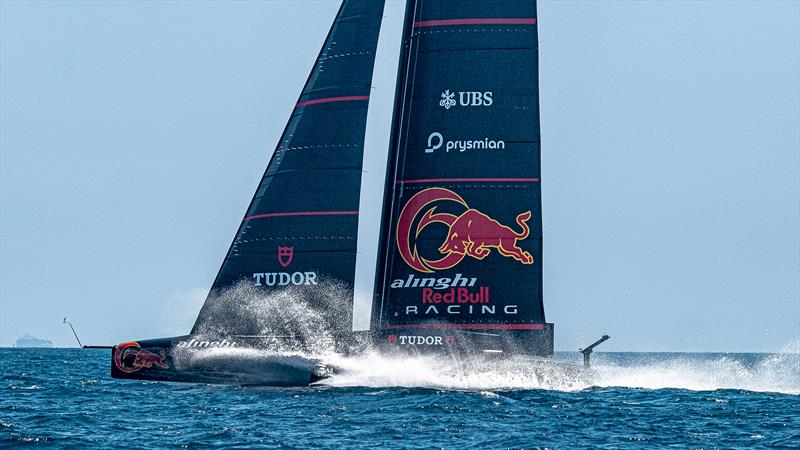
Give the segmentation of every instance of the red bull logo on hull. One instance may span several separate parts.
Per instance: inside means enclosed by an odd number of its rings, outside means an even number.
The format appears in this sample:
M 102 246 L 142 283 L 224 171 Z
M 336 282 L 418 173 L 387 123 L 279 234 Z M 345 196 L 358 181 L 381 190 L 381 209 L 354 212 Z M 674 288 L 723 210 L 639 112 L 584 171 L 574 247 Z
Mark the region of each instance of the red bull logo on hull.
M 523 264 L 534 264 L 534 259 L 530 253 L 520 248 L 518 243 L 530 236 L 530 229 L 527 222 L 531 217 L 531 210 L 516 215 L 516 223 L 522 231 L 517 232 L 480 211 L 469 207 L 462 197 L 450 190 L 442 188 L 428 188 L 414 195 L 406 204 L 400 214 L 397 227 L 397 246 L 403 260 L 411 267 L 420 272 L 429 273 L 440 270 L 450 269 L 459 263 L 467 256 L 480 260 L 485 259 L 495 248 L 500 255 L 513 258 Z M 438 249 L 442 256 L 438 259 L 428 259 L 419 255 L 416 244 L 412 244 L 412 234 L 415 240 L 424 228 L 433 223 L 445 224 L 449 229 L 446 239 Z M 436 211 L 434 202 L 449 201 L 462 205 L 466 210 L 459 215 Z M 420 218 L 416 227 L 412 232 L 413 224 Z
M 150 368 L 154 366 L 164 369 L 170 369 L 166 359 L 165 350 L 161 350 L 158 354 L 143 348 L 136 342 L 129 342 L 118 345 L 114 350 L 114 365 L 121 371 L 127 373 L 133 373 L 145 368 Z

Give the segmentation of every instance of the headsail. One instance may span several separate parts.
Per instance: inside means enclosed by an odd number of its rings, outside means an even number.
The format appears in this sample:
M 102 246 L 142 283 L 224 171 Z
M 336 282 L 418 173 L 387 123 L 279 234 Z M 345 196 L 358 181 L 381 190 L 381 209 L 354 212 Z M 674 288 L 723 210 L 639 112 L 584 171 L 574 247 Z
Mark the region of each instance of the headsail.
M 391 344 L 420 343 L 430 345 L 447 345 L 466 333 L 501 336 L 527 336 L 532 353 L 552 354 L 552 324 L 546 324 L 542 299 L 542 244 L 537 34 L 535 1 L 512 0 L 460 1 L 457 9 L 447 0 L 409 0 L 406 19 L 400 83 L 397 97 L 383 223 L 383 266 L 379 268 L 372 327 Z M 434 337 L 419 340 L 419 333 Z
M 285 130 L 254 196 L 191 333 L 208 332 L 247 335 L 264 332 L 256 324 L 226 312 L 231 306 L 220 304 L 219 293 L 239 282 L 268 291 L 290 287 L 317 286 L 328 281 L 352 292 L 356 250 L 359 198 L 365 126 L 375 54 L 384 2 L 373 0 L 344 0 Z M 338 325 L 349 330 L 349 319 Z

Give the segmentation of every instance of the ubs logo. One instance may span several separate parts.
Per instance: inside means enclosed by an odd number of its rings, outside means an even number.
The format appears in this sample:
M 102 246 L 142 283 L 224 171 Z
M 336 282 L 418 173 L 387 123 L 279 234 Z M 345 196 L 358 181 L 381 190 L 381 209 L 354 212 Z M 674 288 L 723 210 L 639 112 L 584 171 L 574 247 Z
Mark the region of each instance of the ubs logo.
M 448 89 L 441 94 L 441 100 L 439 101 L 439 105 L 447 110 L 457 105 L 465 107 L 470 107 L 491 106 L 493 103 L 493 93 L 490 91 L 481 92 L 475 91 L 466 91 L 452 92 Z M 455 98 L 458 93 L 458 102 Z

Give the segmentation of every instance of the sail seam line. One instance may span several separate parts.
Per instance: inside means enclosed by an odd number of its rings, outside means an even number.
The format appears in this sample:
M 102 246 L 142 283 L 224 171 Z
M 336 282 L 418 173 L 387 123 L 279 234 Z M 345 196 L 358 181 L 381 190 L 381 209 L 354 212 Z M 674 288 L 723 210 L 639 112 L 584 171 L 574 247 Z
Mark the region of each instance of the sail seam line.
M 355 147 L 359 148 L 362 147 L 360 144 L 326 144 L 322 145 L 312 145 L 289 147 L 287 147 L 280 149 L 284 151 L 295 150 L 300 150 L 320 148 L 334 148 Z
M 399 180 L 395 183 L 400 184 L 422 183 L 445 182 L 539 182 L 540 178 L 439 178 L 437 179 L 421 179 Z
M 323 98 L 299 102 L 296 105 L 296 107 L 301 107 L 315 104 L 336 102 L 357 101 L 369 101 L 369 96 L 341 96 L 339 97 L 333 97 Z
M 418 21 L 414 22 L 414 28 L 437 26 L 470 25 L 483 24 L 516 25 L 534 25 L 537 23 L 536 18 L 467 18 L 465 19 L 452 19 L 434 20 Z
M 263 218 L 276 217 L 303 216 L 327 216 L 332 215 L 336 216 L 341 215 L 358 215 L 358 211 L 306 211 L 302 212 L 281 212 L 261 214 L 245 217 L 244 221 Z
M 508 330 L 540 330 L 544 329 L 544 324 L 466 324 L 444 323 L 434 323 L 430 324 L 417 324 L 395 325 L 385 325 L 381 328 L 388 329 L 473 329 L 482 329 L 489 330 L 493 329 Z
M 331 59 L 335 59 L 336 58 L 353 56 L 366 55 L 372 54 L 373 53 L 368 51 L 364 51 L 362 52 L 352 52 L 335 54 L 331 55 L 327 55 L 319 59 L 320 62 Z

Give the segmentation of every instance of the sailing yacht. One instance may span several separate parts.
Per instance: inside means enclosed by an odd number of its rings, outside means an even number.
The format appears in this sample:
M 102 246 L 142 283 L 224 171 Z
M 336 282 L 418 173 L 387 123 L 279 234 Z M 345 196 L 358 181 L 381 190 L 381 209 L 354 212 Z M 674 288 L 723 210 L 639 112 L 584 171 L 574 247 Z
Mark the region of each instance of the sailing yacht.
M 542 283 L 542 231 L 537 19 L 535 0 L 403 0 L 396 27 L 384 22 L 384 0 L 344 0 L 191 332 L 184 336 L 128 342 L 113 346 L 112 377 L 176 381 L 285 385 L 309 384 L 330 374 L 331 368 L 312 355 L 317 346 L 330 344 L 336 352 L 357 353 L 367 347 L 387 352 L 550 356 L 553 352 L 553 325 L 545 320 Z M 386 175 L 365 185 L 364 160 L 382 160 Z M 392 83 L 377 83 L 376 61 L 391 61 Z M 373 251 L 359 251 L 365 236 L 378 237 Z M 382 96 L 394 109 L 379 114 L 374 97 Z M 380 42 L 395 42 L 390 56 L 377 56 Z M 364 194 L 377 192 L 383 204 L 365 205 Z M 367 140 L 375 126 L 391 131 Z M 363 220 L 370 213 L 376 220 Z

